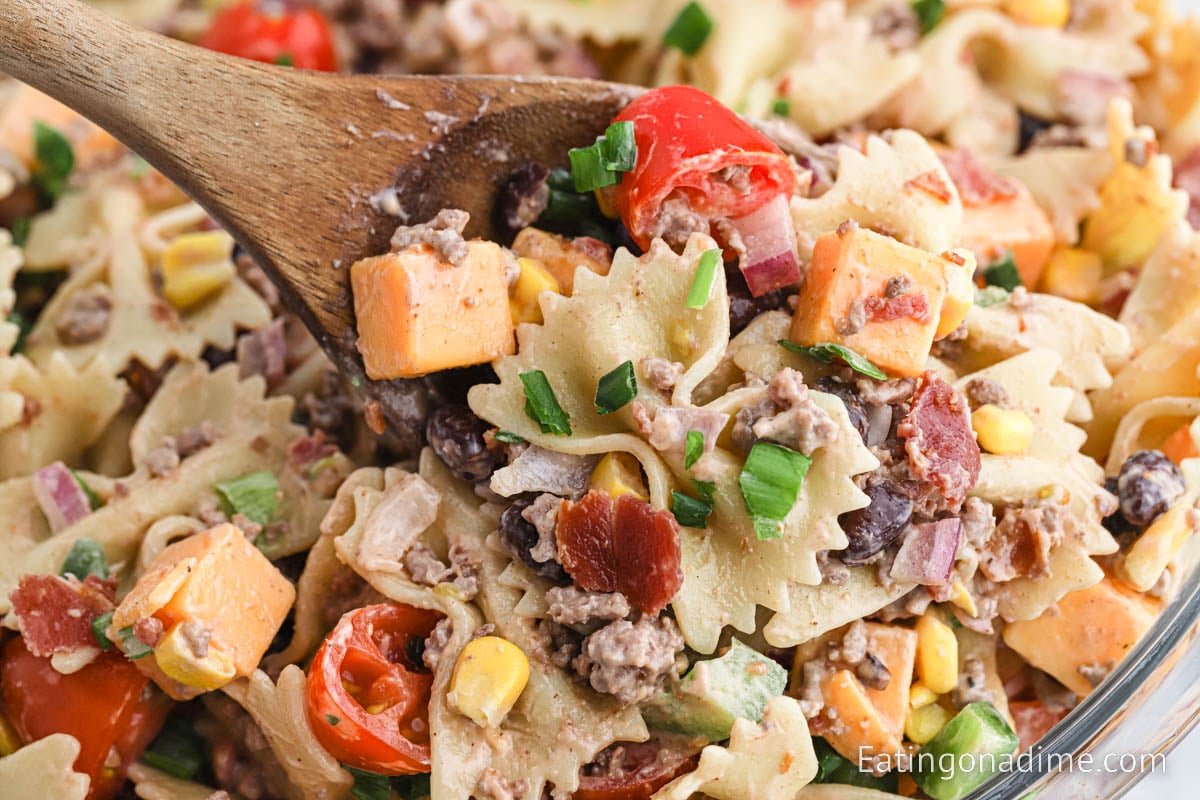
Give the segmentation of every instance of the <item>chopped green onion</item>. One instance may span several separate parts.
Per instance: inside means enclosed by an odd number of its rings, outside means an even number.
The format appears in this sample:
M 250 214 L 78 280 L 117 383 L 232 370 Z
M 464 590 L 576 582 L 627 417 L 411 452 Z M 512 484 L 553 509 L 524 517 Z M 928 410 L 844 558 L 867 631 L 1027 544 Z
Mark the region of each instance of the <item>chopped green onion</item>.
M 106 634 L 107 629 L 111 623 L 113 616 L 113 612 L 109 611 L 94 618 L 91 624 L 92 633 L 102 651 L 106 652 L 112 648 L 113 644 Z
M 197 775 L 206 761 L 204 750 L 199 738 L 190 724 L 180 717 L 171 717 L 153 742 L 140 758 L 142 762 L 156 769 L 181 780 L 191 780 Z
M 579 194 L 571 190 L 563 190 L 550 188 L 546 208 L 539 217 L 538 224 L 544 227 L 574 228 L 598 212 L 594 197 L 590 194 Z
M 686 299 L 686 307 L 693 309 L 703 308 L 707 303 L 711 295 L 717 273 L 717 269 L 722 263 L 721 249 L 714 248 L 701 254 L 698 266 Z
M 698 494 L 707 502 L 711 505 L 714 501 L 716 486 L 715 482 L 711 481 L 704 481 L 693 479 L 692 483 Z
M 398 794 L 402 800 L 418 800 L 431 797 L 430 773 L 421 773 L 416 775 L 395 776 L 390 779 L 392 790 Z
M 493 436 L 493 440 L 507 444 L 518 444 L 526 441 L 524 438 L 517 434 L 507 430 L 499 429 Z
M 984 276 L 988 285 L 1002 288 L 1010 292 L 1023 284 L 1014 259 L 1012 251 L 1006 251 L 1001 258 L 987 266 Z
M 215 484 L 214 487 L 220 496 L 229 514 L 239 514 L 260 525 L 266 525 L 271 522 L 277 510 L 280 486 L 274 474 L 265 470 L 248 474 L 232 480 Z
M 292 54 L 284 52 L 275 59 L 274 64 L 281 66 L 290 67 L 294 66 L 294 59 Z
M 351 774 L 354 778 L 354 784 L 350 793 L 359 800 L 390 800 L 391 792 L 389 781 L 387 776 L 359 769 L 343 764 L 342 768 Z
M 677 49 L 687 56 L 694 56 L 706 42 L 714 27 L 714 20 L 698 2 L 689 2 L 679 13 L 663 36 L 663 46 Z
M 605 375 L 599 380 L 594 400 L 595 407 L 597 414 L 604 415 L 614 412 L 632 401 L 637 393 L 637 386 L 634 368 L 632 361 L 627 360 Z
M 525 413 L 537 423 L 543 433 L 568 436 L 572 433 L 569 418 L 559 403 L 543 370 L 533 370 L 520 373 L 519 377 L 523 385 L 526 398 Z
M 75 158 L 71 143 L 61 132 L 40 122 L 34 121 L 34 146 L 37 163 L 33 176 L 35 184 L 45 200 L 51 204 L 62 195 L 75 165 Z
M 694 498 L 677 491 L 672 491 L 672 499 L 671 510 L 676 519 L 681 526 L 695 528 L 706 528 L 707 520 L 713 509 L 712 504 L 703 500 Z
M 812 783 L 825 784 L 838 784 L 861 787 L 886 792 L 897 792 L 899 773 L 894 771 L 883 776 L 876 776 L 873 772 L 861 770 L 857 765 L 841 756 L 822 738 L 815 736 L 812 740 L 817 760 L 817 773 Z
M 569 155 L 575 190 L 579 192 L 588 192 L 618 183 L 620 179 L 620 174 L 606 169 L 600 147 L 593 145 L 588 147 L 574 148 L 569 151 Z
M 70 470 L 72 476 L 83 492 L 88 499 L 90 507 L 93 511 L 101 507 L 102 503 L 99 497 L 89 485 L 82 478 L 76 470 Z
M 786 117 L 790 116 L 791 110 L 791 99 L 781 97 L 774 100 L 771 107 L 771 113 L 776 116 Z
M 129 171 L 130 177 L 136 180 L 145 176 L 151 169 L 150 163 L 140 156 L 134 156 Z
M 360 388 L 362 384 L 362 380 L 358 375 L 351 377 L 350 382 L 351 385 L 356 388 Z
M 636 141 L 634 135 L 634 122 L 629 120 L 612 123 L 607 129 L 605 133 L 598 141 L 605 169 L 615 172 L 627 172 L 633 170 L 636 164 L 637 152 Z
M 323 457 L 312 463 L 309 467 L 307 473 L 309 480 L 314 480 L 323 472 L 327 469 L 334 467 L 338 461 L 338 455 L 335 454 Z
M 1010 293 L 1006 290 L 997 286 L 988 286 L 982 289 L 976 289 L 975 294 L 975 305 L 982 307 L 988 307 L 1006 302 L 1010 298 Z
M 325 714 L 325 719 L 329 725 L 334 726 L 338 725 L 342 719 L 332 714 Z
M 703 454 L 705 442 L 703 433 L 697 430 L 688 430 L 686 434 L 685 443 L 685 468 L 690 469 L 700 459 Z
M 132 660 L 138 660 L 147 656 L 153 653 L 153 648 L 140 641 L 134 634 L 133 626 L 129 626 L 118 630 L 117 634 L 121 644 L 121 648 L 127 659 Z
M 912 4 L 913 10 L 917 17 L 922 34 L 927 34 L 931 31 L 942 21 L 946 10 L 944 0 L 915 0 Z
M 777 538 L 782 534 L 781 524 L 796 502 L 811 461 L 807 456 L 776 444 L 761 441 L 754 444 L 739 477 L 739 484 L 748 511 L 754 520 L 756 532 L 759 539 Z
M 86 538 L 80 538 L 74 542 L 61 567 L 60 574 L 65 576 L 71 574 L 82 581 L 92 574 L 105 580 L 109 575 L 109 565 L 104 551 L 99 542 Z
M 842 345 L 834 343 L 820 343 L 810 346 L 802 346 L 788 340 L 779 340 L 779 344 L 787 350 L 807 356 L 821 363 L 830 364 L 839 359 L 856 371 L 860 373 L 879 380 L 886 380 L 886 374 L 870 361 L 853 350 Z
M 17 246 L 24 246 L 28 238 L 31 226 L 31 218 L 22 216 L 14 220 L 12 224 L 11 233 L 12 243 Z

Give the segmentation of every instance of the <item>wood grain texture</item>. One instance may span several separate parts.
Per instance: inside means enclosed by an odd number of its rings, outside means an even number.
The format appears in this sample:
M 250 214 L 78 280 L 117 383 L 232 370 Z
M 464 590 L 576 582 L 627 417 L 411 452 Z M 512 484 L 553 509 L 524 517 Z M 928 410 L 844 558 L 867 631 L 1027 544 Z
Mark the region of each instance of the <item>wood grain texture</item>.
M 495 236 L 495 194 L 505 179 L 521 162 L 532 159 L 554 166 L 564 164 L 568 147 L 589 144 L 637 89 L 595 81 L 467 76 L 421 77 L 337 76 L 251 62 L 204 50 L 126 25 L 73 0 L 0 0 L 0 70 L 44 91 L 101 125 L 164 173 L 204 207 L 258 260 L 337 366 L 384 407 L 386 418 L 400 431 L 405 420 L 423 412 L 421 395 L 409 382 L 367 380 L 357 351 L 347 267 L 359 258 L 384 251 L 397 223 L 426 221 L 443 207 L 463 208 L 471 213 L 470 235 Z M 374 208 L 370 197 L 392 186 L 403 213 L 400 220 Z

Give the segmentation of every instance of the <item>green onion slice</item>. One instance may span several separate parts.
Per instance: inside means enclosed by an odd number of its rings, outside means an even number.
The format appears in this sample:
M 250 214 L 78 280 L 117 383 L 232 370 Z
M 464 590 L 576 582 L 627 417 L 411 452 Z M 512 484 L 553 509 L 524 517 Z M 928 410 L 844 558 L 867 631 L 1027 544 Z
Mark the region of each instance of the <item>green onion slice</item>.
M 594 400 L 595 407 L 597 414 L 604 415 L 614 412 L 629 403 L 636 396 L 637 388 L 634 366 L 631 360 L 627 360 L 604 376 L 599 380 Z
M 687 56 L 694 56 L 706 42 L 714 28 L 714 20 L 699 3 L 694 1 L 689 3 L 681 10 L 663 36 L 663 46 L 677 49 Z
M 631 119 L 610 124 L 605 133 L 598 141 L 605 169 L 614 172 L 627 172 L 633 170 L 636 164 L 637 150 L 634 134 L 634 123 Z
M 681 526 L 695 528 L 706 528 L 707 520 L 713 509 L 712 504 L 701 499 L 697 499 L 677 491 L 672 491 L 672 497 L 671 510 L 676 519 Z
M 571 149 L 568 153 L 571 165 L 572 186 L 576 192 L 588 192 L 618 183 L 622 173 L 632 170 L 636 163 L 637 151 L 632 120 L 612 123 L 591 146 Z
M 588 147 L 570 149 L 569 156 L 574 183 L 574 187 L 577 192 L 588 192 L 618 183 L 621 175 L 605 168 L 603 157 L 599 145 L 593 145 Z
M 138 660 L 147 656 L 153 653 L 153 649 L 135 637 L 133 627 L 129 626 L 118 630 L 117 634 L 121 644 L 122 650 L 128 660 Z
M 939 24 L 945 15 L 945 0 L 915 0 L 911 5 L 918 19 L 922 34 L 927 34 Z
M 791 115 L 791 101 L 787 98 L 781 97 L 774 100 L 771 107 L 771 113 L 776 116 L 786 117 Z
M 1006 251 L 1002 257 L 988 266 L 984 272 L 985 281 L 988 285 L 998 287 L 1010 292 L 1023 284 L 1018 269 L 1011 251 Z
M 696 430 L 690 430 L 686 432 L 685 445 L 685 468 L 690 469 L 703 455 L 705 442 L 703 433 Z
M 247 474 L 230 481 L 217 483 L 214 487 L 226 506 L 226 512 L 239 514 L 260 525 L 267 525 L 273 518 L 277 509 L 280 486 L 274 474 L 265 470 Z
M 853 350 L 837 343 L 820 343 L 810 346 L 802 346 L 788 340 L 779 340 L 779 345 L 790 351 L 807 356 L 821 363 L 830 364 L 839 359 L 856 371 L 860 373 L 879 380 L 887 380 L 886 374 L 870 361 Z
M 778 538 L 782 533 L 782 522 L 795 504 L 811 462 L 810 457 L 776 444 L 761 441 L 754 444 L 739 477 L 739 485 L 748 511 L 754 520 L 756 532 L 759 539 Z
M 105 580 L 109 575 L 109 565 L 103 549 L 99 542 L 86 538 L 80 538 L 74 542 L 63 563 L 60 571 L 61 575 L 71 574 L 82 581 L 92 574 Z
M 543 433 L 568 436 L 572 433 L 568 416 L 559 403 L 543 370 L 531 370 L 519 374 L 526 396 L 525 410 L 527 415 L 537 423 Z
M 982 307 L 988 307 L 1006 302 L 1010 296 L 1010 292 L 998 286 L 988 286 L 982 289 L 976 289 L 975 294 L 975 305 Z
M 686 299 L 686 307 L 693 309 L 703 308 L 707 303 L 711 295 L 717 274 L 718 267 L 722 265 L 721 250 L 714 248 L 703 253 L 700 258 L 699 263 Z
M 107 629 L 111 623 L 113 616 L 113 612 L 109 611 L 94 618 L 91 624 L 92 633 L 102 651 L 106 652 L 112 648 L 113 644 L 106 634 Z
M 34 122 L 34 147 L 37 164 L 33 175 L 36 186 L 51 203 L 64 193 L 69 178 L 75 166 L 75 157 L 71 143 L 61 132 L 41 122 Z
M 526 441 L 524 438 L 517 434 L 507 430 L 499 429 L 493 436 L 493 440 L 508 444 L 517 444 Z
M 84 493 L 88 499 L 90 507 L 93 511 L 101 507 L 102 503 L 99 497 L 76 470 L 70 470 L 71 475 Z
M 179 717 L 171 717 L 150 746 L 143 754 L 141 759 L 143 763 L 181 780 L 191 780 L 197 775 L 206 761 L 203 747 L 199 738 L 188 721 Z
M 391 794 L 390 784 L 387 776 L 359 769 L 343 764 L 342 767 L 354 777 L 354 784 L 351 790 L 351 795 L 359 800 L 390 800 Z

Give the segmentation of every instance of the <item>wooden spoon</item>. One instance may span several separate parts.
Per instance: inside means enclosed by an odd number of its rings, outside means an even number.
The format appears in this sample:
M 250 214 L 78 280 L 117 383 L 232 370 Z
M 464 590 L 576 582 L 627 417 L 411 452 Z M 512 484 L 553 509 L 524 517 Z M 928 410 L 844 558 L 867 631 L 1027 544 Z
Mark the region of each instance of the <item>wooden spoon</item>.
M 300 317 L 341 372 L 381 407 L 389 426 L 412 447 L 428 401 L 417 381 L 370 381 L 357 351 L 347 268 L 359 258 L 388 251 L 388 241 L 398 224 L 426 221 L 443 208 L 463 208 L 472 214 L 467 235 L 504 238 L 494 223 L 497 192 L 513 169 L 531 159 L 553 166 L 564 164 L 568 147 L 590 144 L 637 89 L 589 80 L 479 76 L 398 77 L 334 75 L 267 65 L 222 55 L 129 26 L 73 0 L 0 0 L 0 69 L 59 100 L 105 128 L 186 191 L 235 237 L 273 279 L 288 307 Z M 395 187 L 401 217 L 385 214 L 377 193 Z

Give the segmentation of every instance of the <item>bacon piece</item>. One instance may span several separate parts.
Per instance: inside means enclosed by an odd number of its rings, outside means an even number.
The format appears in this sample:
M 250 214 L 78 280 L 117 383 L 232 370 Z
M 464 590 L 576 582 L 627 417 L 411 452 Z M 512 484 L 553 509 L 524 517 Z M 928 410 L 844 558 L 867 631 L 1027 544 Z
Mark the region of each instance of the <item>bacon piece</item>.
M 86 582 L 50 575 L 25 575 L 20 577 L 17 589 L 10 594 L 13 610 L 27 648 L 36 656 L 46 656 L 83 646 L 97 644 L 91 628 L 94 618 L 114 609 L 115 601 L 115 582 L 101 580 L 91 575 Z
M 289 465 L 297 472 L 301 472 L 321 459 L 332 455 L 337 452 L 336 446 L 325 441 L 326 437 L 324 430 L 318 429 L 312 435 L 299 438 L 289 444 L 287 453 Z
M 949 203 L 953 196 L 951 189 L 935 170 L 931 170 L 920 174 L 906 182 L 904 186 L 905 190 L 910 187 L 923 191 L 944 203 Z
M 1200 147 L 1198 147 L 1176 165 L 1174 176 L 1174 185 L 1188 194 L 1190 200 L 1188 214 L 1188 221 L 1195 228 L 1200 229 Z
M 868 322 L 886 322 L 908 317 L 920 323 L 926 323 L 930 318 L 930 311 L 927 297 L 923 293 L 915 292 L 894 297 L 871 296 L 864 299 L 864 308 Z
M 654 511 L 649 504 L 630 495 L 623 495 L 614 501 L 607 493 L 591 491 L 576 503 L 564 501 L 558 516 L 556 532 L 560 558 L 565 569 L 578 586 L 589 591 L 622 592 L 634 606 L 647 614 L 656 614 L 663 610 L 683 583 L 678 524 L 669 510 Z
M 1015 197 L 1019 189 L 1014 182 L 990 170 L 969 151 L 964 149 L 956 149 L 939 152 L 939 157 L 957 188 L 963 203 L 967 205 L 986 205 L 998 199 Z
M 905 447 L 911 471 L 920 481 L 933 484 L 940 490 L 952 509 L 961 504 L 978 479 L 981 463 L 980 451 L 972 430 L 967 399 L 932 371 L 926 371 L 920 378 L 912 399 L 911 409 L 897 428 L 898 435 L 905 440 Z

